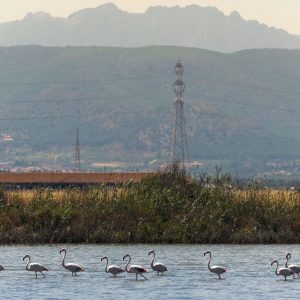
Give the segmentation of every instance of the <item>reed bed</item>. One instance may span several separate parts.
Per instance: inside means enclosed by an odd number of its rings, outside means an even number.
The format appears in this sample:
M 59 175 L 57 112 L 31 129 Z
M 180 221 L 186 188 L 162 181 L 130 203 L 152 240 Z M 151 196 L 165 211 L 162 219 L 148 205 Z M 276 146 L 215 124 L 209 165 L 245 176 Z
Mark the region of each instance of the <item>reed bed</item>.
M 240 189 L 232 188 L 221 182 L 211 185 L 189 180 L 183 176 L 176 176 L 172 174 L 162 174 L 147 178 L 138 184 L 127 184 L 114 188 L 103 186 L 85 189 L 65 189 L 59 190 L 47 188 L 24 191 L 12 191 L 0 190 L 0 244 L 43 243 L 240 243 L 300 243 L 300 195 L 297 191 L 261 190 L 251 187 Z

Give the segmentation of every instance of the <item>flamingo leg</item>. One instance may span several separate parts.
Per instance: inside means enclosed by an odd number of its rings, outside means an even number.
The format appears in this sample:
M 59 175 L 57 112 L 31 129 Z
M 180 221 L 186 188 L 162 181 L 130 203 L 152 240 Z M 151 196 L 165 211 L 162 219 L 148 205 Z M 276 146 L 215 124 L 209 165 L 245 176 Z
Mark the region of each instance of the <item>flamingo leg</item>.
M 218 275 L 220 280 L 221 279 L 222 279 L 219 273 Z
M 287 280 L 286 277 L 287 276 L 283 276 L 285 277 L 285 282 Z
M 139 273 L 145 280 L 148 280 L 143 274 Z
M 45 279 L 47 277 L 43 274 L 42 270 L 40 273 L 44 276 Z
M 137 281 L 137 276 L 138 274 L 136 272 L 136 279 Z

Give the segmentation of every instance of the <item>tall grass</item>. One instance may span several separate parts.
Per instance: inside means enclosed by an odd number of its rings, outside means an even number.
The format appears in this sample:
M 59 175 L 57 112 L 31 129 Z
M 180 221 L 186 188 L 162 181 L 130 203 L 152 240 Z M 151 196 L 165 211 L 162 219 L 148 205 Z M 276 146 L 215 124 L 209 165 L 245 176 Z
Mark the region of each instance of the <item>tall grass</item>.
M 111 188 L 104 186 L 82 190 L 78 189 L 55 190 L 50 188 L 27 191 L 10 191 L 0 190 L 0 243 L 126 243 L 131 242 L 146 243 L 300 243 L 300 194 L 292 191 L 259 190 L 251 186 L 240 190 L 232 188 L 220 180 L 216 183 L 207 185 L 202 181 L 190 181 L 183 176 L 175 176 L 171 174 L 163 174 L 144 179 L 141 183 L 123 185 L 117 188 Z

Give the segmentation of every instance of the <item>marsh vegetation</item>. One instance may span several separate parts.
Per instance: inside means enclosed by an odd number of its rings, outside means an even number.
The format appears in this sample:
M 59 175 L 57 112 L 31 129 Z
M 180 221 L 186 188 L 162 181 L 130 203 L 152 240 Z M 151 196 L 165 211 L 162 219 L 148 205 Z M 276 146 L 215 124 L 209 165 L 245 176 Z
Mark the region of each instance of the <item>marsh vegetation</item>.
M 82 189 L 63 189 L 39 188 L 32 190 L 9 190 L 1 189 L 0 194 L 0 243 L 116 243 L 240 243 L 300 243 L 300 194 L 296 191 L 292 191 L 268 189 L 260 189 L 253 185 L 236 188 L 226 183 L 226 177 L 216 176 L 208 181 L 200 180 L 192 181 L 182 175 L 176 176 L 172 174 L 162 174 L 144 179 L 140 184 L 134 184 L 130 183 L 113 188 L 104 186 Z

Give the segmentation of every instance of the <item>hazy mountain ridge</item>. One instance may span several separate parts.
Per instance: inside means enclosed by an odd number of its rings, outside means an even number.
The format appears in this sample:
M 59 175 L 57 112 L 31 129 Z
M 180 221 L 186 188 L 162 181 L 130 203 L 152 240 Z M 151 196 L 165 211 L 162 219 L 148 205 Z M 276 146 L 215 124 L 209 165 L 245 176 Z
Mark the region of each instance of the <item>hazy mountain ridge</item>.
M 34 14 L 30 13 L 22 20 L 0 24 L 0 45 L 5 46 L 34 44 L 48 46 L 89 46 L 93 45 L 102 46 L 131 47 L 138 47 L 150 45 L 171 45 L 209 49 L 224 52 L 232 52 L 244 49 L 259 48 L 300 48 L 300 36 L 289 35 L 286 31 L 267 26 L 254 21 L 244 21 L 236 11 L 227 16 L 215 8 L 210 7 L 206 8 L 195 5 L 191 5 L 183 8 L 177 7 L 168 8 L 159 6 L 150 8 L 143 14 L 132 14 L 121 10 L 111 3 L 94 8 L 86 9 L 73 13 L 67 19 L 51 17 L 49 14 L 41 12 Z
M 64 166 L 71 167 L 74 154 L 75 130 L 79 126 L 83 164 L 88 169 L 93 162 L 106 161 L 135 162 L 149 162 L 156 159 L 166 160 L 168 156 L 172 122 L 171 111 L 173 99 L 172 84 L 175 79 L 173 67 L 179 57 L 185 66 L 186 91 L 184 95 L 189 144 L 192 159 L 204 162 L 204 168 L 221 163 L 234 171 L 258 172 L 282 169 L 299 174 L 300 133 L 300 96 L 300 50 L 249 50 L 231 54 L 223 54 L 205 50 L 176 47 L 149 47 L 132 49 L 100 47 L 78 47 L 52 48 L 32 46 L 0 48 L 0 134 L 11 134 L 13 141 L 9 143 L 0 140 L 0 162 L 14 160 L 31 162 L 40 165 L 58 154 Z

